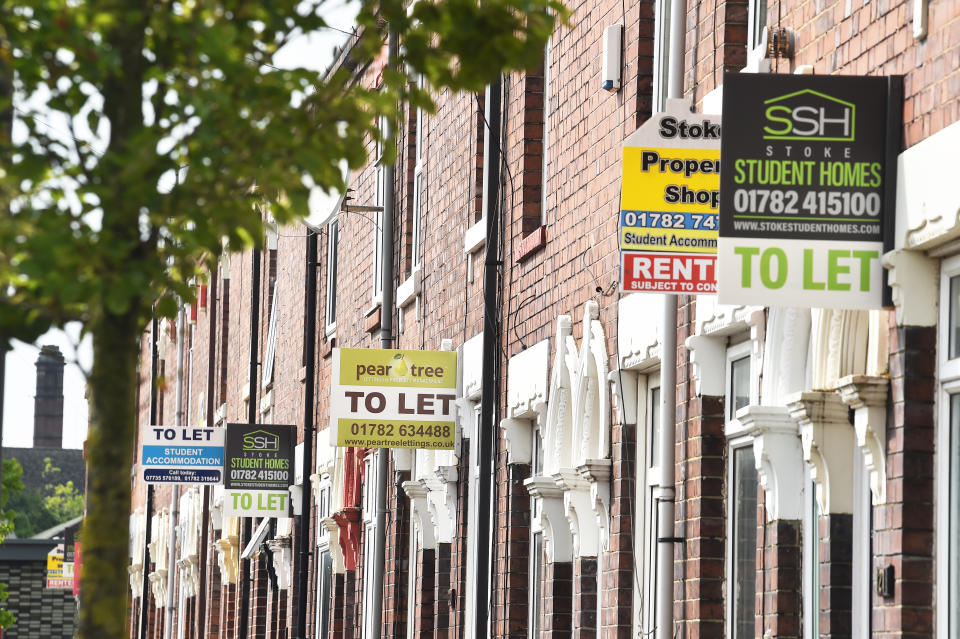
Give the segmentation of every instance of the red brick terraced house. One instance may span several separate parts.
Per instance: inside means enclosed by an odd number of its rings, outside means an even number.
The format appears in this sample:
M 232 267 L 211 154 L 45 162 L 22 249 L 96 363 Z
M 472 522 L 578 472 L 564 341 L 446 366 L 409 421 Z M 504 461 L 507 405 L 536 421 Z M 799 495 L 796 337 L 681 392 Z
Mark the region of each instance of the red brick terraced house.
M 322 212 L 323 225 L 272 228 L 255 265 L 253 251 L 224 256 L 182 329 L 163 321 L 143 335 L 139 423 L 215 426 L 246 421 L 252 407 L 260 424 L 296 424 L 303 443 L 306 414 L 316 426 L 310 467 L 299 473 L 293 496 L 310 491 L 310 511 L 274 521 L 250 544 L 259 524 L 224 515 L 222 487 L 153 488 L 134 481 L 130 554 L 130 638 L 283 639 L 298 637 L 299 600 L 307 601 L 303 639 L 474 638 L 478 612 L 488 618 L 489 636 L 540 639 L 674 637 L 689 639 L 960 637 L 960 169 L 960 0 L 687 0 L 684 46 L 669 46 L 669 0 L 574 0 L 571 20 L 554 31 L 539 69 L 501 77 L 498 123 L 488 121 L 489 95 L 439 93 L 433 115 L 408 108 L 397 133 L 398 157 L 392 185 L 371 140 L 368 166 L 348 177 L 354 203 L 382 207 L 393 189 L 393 305 L 383 306 L 383 213 Z M 664 107 L 670 64 L 682 70 L 682 94 L 695 111 L 721 115 L 724 73 L 904 76 L 894 247 L 883 256 L 894 307 L 869 311 L 721 305 L 710 295 L 679 297 L 675 324 L 662 325 L 662 295 L 617 293 L 622 140 Z M 459 360 L 456 450 L 371 450 L 331 447 L 327 430 L 333 347 L 380 348 L 380 326 L 390 316 L 397 349 L 456 350 Z M 491 385 L 495 396 L 492 512 L 478 508 L 481 396 Z M 658 627 L 658 545 L 673 539 L 672 627 Z M 621 84 L 604 91 L 601 73 L 604 30 L 622 26 Z M 661 403 L 661 344 L 664 331 L 676 332 L 676 403 Z M 382 566 L 374 562 L 377 481 L 386 481 L 386 549 Z M 657 451 L 662 411 L 675 415 L 675 465 L 662 469 Z M 308 262 L 316 260 L 316 348 L 305 351 Z M 674 529 L 656 529 L 662 477 L 674 478 Z M 496 375 L 482 375 L 484 327 L 495 327 Z M 497 268 L 498 313 L 484 315 L 484 274 Z M 475 531 L 485 517 L 492 525 L 488 566 Z M 182 405 L 173 391 L 179 348 L 184 356 Z M 500 237 L 487 258 L 486 227 L 493 215 Z M 376 87 L 379 66 L 356 70 L 360 82 Z M 497 195 L 486 181 L 491 164 L 501 168 Z M 489 592 L 477 593 L 478 573 L 489 570 Z M 378 478 L 377 455 L 387 455 L 387 478 Z M 311 552 L 296 552 L 304 534 Z M 257 375 L 249 375 L 252 343 Z M 337 64 L 350 64 L 348 45 Z M 372 586 L 382 570 L 382 593 Z

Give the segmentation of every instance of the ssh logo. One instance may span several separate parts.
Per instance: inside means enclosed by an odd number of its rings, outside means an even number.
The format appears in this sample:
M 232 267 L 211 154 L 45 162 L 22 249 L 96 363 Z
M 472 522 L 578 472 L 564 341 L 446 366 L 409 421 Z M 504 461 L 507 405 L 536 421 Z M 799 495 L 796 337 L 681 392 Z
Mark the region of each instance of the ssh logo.
M 276 452 L 279 448 L 279 437 L 262 429 L 245 434 L 243 438 L 243 450 L 255 452 Z
M 855 133 L 855 104 L 809 89 L 799 91 L 770 99 L 765 101 L 765 123 L 763 140 L 853 141 Z

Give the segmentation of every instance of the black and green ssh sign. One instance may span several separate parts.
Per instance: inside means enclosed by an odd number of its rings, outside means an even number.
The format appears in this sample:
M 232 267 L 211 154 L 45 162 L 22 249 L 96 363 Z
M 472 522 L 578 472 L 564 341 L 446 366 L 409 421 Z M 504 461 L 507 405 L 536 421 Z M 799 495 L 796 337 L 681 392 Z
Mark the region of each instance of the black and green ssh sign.
M 838 308 L 876 308 L 882 305 L 883 277 L 880 259 L 892 235 L 896 154 L 899 150 L 902 115 L 902 78 L 879 77 L 788 75 L 739 73 L 725 75 L 722 128 L 718 288 L 721 303 Z

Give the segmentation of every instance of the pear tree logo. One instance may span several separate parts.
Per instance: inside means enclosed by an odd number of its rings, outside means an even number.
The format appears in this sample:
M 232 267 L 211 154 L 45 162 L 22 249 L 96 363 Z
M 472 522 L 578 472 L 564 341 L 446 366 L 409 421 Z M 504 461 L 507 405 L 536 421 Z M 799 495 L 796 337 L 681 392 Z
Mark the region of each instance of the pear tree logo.
M 392 359 L 392 364 L 389 368 L 392 377 L 403 378 L 407 377 L 410 371 L 409 365 L 403 353 L 396 353 Z
M 852 142 L 855 137 L 855 105 L 851 103 L 811 89 L 805 89 L 763 101 L 765 108 L 764 140 L 835 141 Z

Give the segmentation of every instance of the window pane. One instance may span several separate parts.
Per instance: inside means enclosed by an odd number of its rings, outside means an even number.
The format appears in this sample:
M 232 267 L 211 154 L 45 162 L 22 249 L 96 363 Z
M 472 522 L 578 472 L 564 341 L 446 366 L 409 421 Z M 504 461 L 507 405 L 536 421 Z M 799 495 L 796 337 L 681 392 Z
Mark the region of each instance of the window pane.
M 813 536 L 811 547 L 812 560 L 811 565 L 811 575 L 812 609 L 811 620 L 812 632 L 811 637 L 819 638 L 819 616 L 820 582 L 819 566 L 820 562 L 819 541 L 819 526 L 820 512 L 816 494 L 817 490 L 815 482 L 810 482 L 811 517 Z
M 748 356 L 736 360 L 731 363 L 730 398 L 730 409 L 729 418 L 732 419 L 736 417 L 736 411 L 748 405 L 749 403 L 749 397 L 750 357 Z
M 949 343 L 948 350 L 950 359 L 957 358 L 960 354 L 960 276 L 954 276 L 950 280 L 949 322 Z
M 538 532 L 533 535 L 532 543 L 530 579 L 530 615 L 528 636 L 532 639 L 539 639 L 540 635 L 541 600 L 541 574 L 543 551 L 543 534 Z
M 754 0 L 750 4 L 750 9 L 752 14 L 751 18 L 753 22 L 753 29 L 751 47 L 752 48 L 761 44 L 762 33 L 766 26 L 767 18 L 767 0 Z
M 420 263 L 421 226 L 422 222 L 422 174 L 418 169 L 415 176 L 414 185 L 414 198 L 412 228 L 412 262 L 415 267 Z
M 338 226 L 338 221 L 333 221 L 329 227 L 327 258 L 328 269 L 327 286 L 327 324 L 332 326 L 336 321 L 337 285 L 337 266 L 339 233 Z
M 328 635 L 331 599 L 332 569 L 332 562 L 330 553 L 324 550 L 320 556 L 320 597 L 318 597 L 319 614 L 318 633 L 318 638 L 322 639 L 326 639 Z
M 533 434 L 533 475 L 538 476 L 542 474 L 543 468 L 543 442 L 540 429 L 536 427 Z
M 757 537 L 757 473 L 755 469 L 752 446 L 733 449 L 733 506 L 734 510 L 733 533 L 733 586 L 734 591 L 733 634 L 734 639 L 753 639 L 755 622 L 755 600 Z
M 656 387 L 651 390 L 650 395 L 650 405 L 649 409 L 650 419 L 650 430 L 649 466 L 653 466 L 657 465 L 658 455 L 661 406 L 661 399 L 660 388 Z
M 949 569 L 949 591 L 947 599 L 950 603 L 949 616 L 949 636 L 955 637 L 960 636 L 960 393 L 950 396 L 950 408 L 949 481 L 948 491 L 949 497 L 949 550 L 948 555 L 950 559 Z

